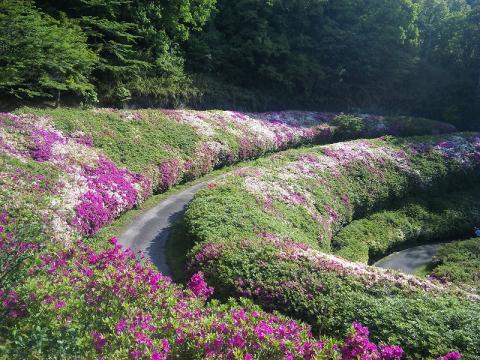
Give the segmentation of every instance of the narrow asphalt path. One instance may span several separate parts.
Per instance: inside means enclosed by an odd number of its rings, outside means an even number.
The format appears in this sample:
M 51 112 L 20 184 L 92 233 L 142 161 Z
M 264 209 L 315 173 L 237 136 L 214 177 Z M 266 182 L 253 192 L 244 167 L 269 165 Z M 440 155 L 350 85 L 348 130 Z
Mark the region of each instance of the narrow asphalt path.
M 166 248 L 166 244 L 174 223 L 177 218 L 183 214 L 187 205 L 193 198 L 195 194 L 207 184 L 207 182 L 201 182 L 167 198 L 154 207 L 137 218 L 129 225 L 127 229 L 119 238 L 119 242 L 124 246 L 130 248 L 136 252 L 140 250 L 143 255 L 150 259 L 163 275 L 171 277 L 172 275 L 169 267 L 167 263 Z
M 145 256 L 166 276 L 172 277 L 172 274 L 167 262 L 166 247 L 167 241 L 170 235 L 173 225 L 178 218 L 183 215 L 188 204 L 199 190 L 206 186 L 208 180 L 194 185 L 165 199 L 157 205 L 135 219 L 119 237 L 120 243 L 124 246 L 130 248 L 135 252 L 140 251 Z M 431 244 L 411 248 L 391 254 L 375 263 L 374 266 L 396 270 L 405 273 L 412 274 L 420 267 L 430 262 L 443 244 Z
M 402 251 L 393 253 L 375 263 L 374 265 L 381 268 L 392 269 L 408 274 L 412 274 L 420 267 L 429 263 L 438 252 L 438 250 L 445 244 L 430 244 L 409 248 Z

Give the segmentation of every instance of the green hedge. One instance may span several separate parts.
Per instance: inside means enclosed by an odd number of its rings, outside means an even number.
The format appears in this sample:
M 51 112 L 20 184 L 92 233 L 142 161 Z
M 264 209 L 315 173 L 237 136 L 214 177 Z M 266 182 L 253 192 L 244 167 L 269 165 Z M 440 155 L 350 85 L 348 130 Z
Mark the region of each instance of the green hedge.
M 326 336 L 340 337 L 354 320 L 368 326 L 372 338 L 379 342 L 393 343 L 403 346 L 407 359 L 418 359 L 435 358 L 440 354 L 452 351 L 460 351 L 466 359 L 476 359 L 480 342 L 480 301 L 470 299 L 458 290 L 440 285 L 430 281 L 373 268 L 368 269 L 361 265 L 351 268 L 340 260 L 311 249 L 296 251 L 295 246 L 287 242 L 277 241 L 273 243 L 266 241 L 241 241 L 234 243 L 224 241 L 197 248 L 190 269 L 204 271 L 210 284 L 215 287 L 217 296 L 225 299 L 235 294 L 251 298 L 266 310 L 278 310 L 287 315 L 311 324 L 315 332 Z
M 480 292 L 480 238 L 471 238 L 473 239 L 453 242 L 442 247 L 439 251 L 433 262 L 432 276 L 440 279 L 449 281 L 460 284 L 466 284 L 475 288 Z
M 480 189 L 477 185 L 468 190 L 456 192 L 435 197 L 427 196 L 423 198 L 406 200 L 404 204 L 393 210 L 382 211 L 362 219 L 354 221 L 342 229 L 334 238 L 332 242 L 332 248 L 334 253 L 349 260 L 366 263 L 374 261 L 385 255 L 393 249 L 402 247 L 419 245 L 423 243 L 448 241 L 457 238 L 466 237 L 480 221 L 480 205 L 478 201 L 478 193 Z
M 480 345 L 479 301 L 457 288 L 349 262 L 325 253 L 332 252 L 331 241 L 344 225 L 380 210 L 393 207 L 404 197 L 422 193 L 433 196 L 478 181 L 477 136 L 465 134 L 446 137 L 423 138 L 362 140 L 301 150 L 293 150 L 256 161 L 255 167 L 246 168 L 216 181 L 197 195 L 186 212 L 186 226 L 196 244 L 190 254 L 190 271 L 203 270 L 221 297 L 227 297 L 236 294 L 250 297 L 266 308 L 278 310 L 312 324 L 318 332 L 337 336 L 345 331 L 352 320 L 367 324 L 376 340 L 399 344 L 405 348 L 409 358 L 433 357 L 446 351 L 461 350 L 467 359 L 473 357 Z

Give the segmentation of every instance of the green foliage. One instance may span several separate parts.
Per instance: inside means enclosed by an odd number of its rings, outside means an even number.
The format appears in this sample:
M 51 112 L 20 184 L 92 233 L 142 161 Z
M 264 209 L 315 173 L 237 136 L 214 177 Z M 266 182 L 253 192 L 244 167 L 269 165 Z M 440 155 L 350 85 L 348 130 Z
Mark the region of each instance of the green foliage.
M 62 91 L 66 91 L 86 97 L 95 96 L 95 89 L 91 83 L 90 74 L 97 61 L 97 57 L 87 46 L 86 37 L 78 25 L 64 17 L 58 20 L 42 13 L 34 6 L 32 1 L 24 0 L 17 1 L 5 0 L 0 5 L 0 91 L 20 98 L 29 97 L 51 97 Z
M 185 222 L 189 238 L 195 244 L 189 255 L 189 271 L 203 270 L 221 298 L 227 298 L 233 294 L 250 297 L 267 309 L 275 309 L 311 324 L 318 333 L 333 336 L 341 335 L 353 320 L 368 325 L 375 340 L 403 345 L 408 357 L 413 359 L 436 358 L 439 354 L 458 349 L 469 359 L 474 359 L 479 343 L 479 304 L 457 288 L 431 283 L 337 259 L 325 254 L 353 244 L 348 255 L 367 262 L 370 250 L 380 253 L 388 251 L 392 246 L 409 239 L 423 241 L 467 231 L 478 219 L 478 206 L 475 202 L 476 188 L 449 196 L 438 195 L 467 184 L 478 178 L 471 168 L 437 151 L 417 153 L 414 149 L 427 147 L 430 142 L 442 142 L 439 137 L 421 137 L 400 140 L 391 138 L 355 142 L 293 150 L 255 161 L 255 166 L 220 180 L 196 195 L 186 211 Z M 362 230 L 349 232 L 344 245 L 335 235 L 348 223 L 384 209 L 398 208 L 402 197 L 425 195 L 425 200 L 412 200 L 399 210 L 385 211 L 354 223 Z M 375 157 L 385 150 L 387 146 L 395 160 Z M 461 139 L 468 136 L 452 136 L 457 145 L 455 155 L 463 147 Z M 370 155 L 361 156 L 363 145 L 371 149 Z M 328 157 L 322 161 L 314 159 L 323 153 Z M 350 125 L 351 119 L 347 118 L 343 123 Z M 347 158 L 356 159 L 344 164 Z
M 187 40 L 192 30 L 199 30 L 207 20 L 215 4 L 215 0 L 207 0 L 191 1 L 187 0 L 165 1 L 144 1 L 122 0 L 103 2 L 92 0 L 78 0 L 60 3 L 47 0 L 40 0 L 41 7 L 57 18 L 64 14 L 73 19 L 77 19 L 84 32 L 88 35 L 88 43 L 99 55 L 101 60 L 94 73 L 102 98 L 106 102 L 121 106 L 130 96 L 124 97 L 125 89 L 135 96 L 149 96 L 153 98 L 182 96 L 182 86 L 188 86 L 188 79 L 183 70 L 184 60 L 179 49 L 180 44 Z
M 478 83 L 480 57 L 479 55 L 478 20 L 471 22 L 478 11 L 478 4 L 471 7 L 464 1 L 423 0 L 419 4 L 419 23 L 420 37 L 419 60 L 410 76 L 409 84 L 410 92 L 406 93 L 403 101 L 408 102 L 414 111 L 420 112 L 428 116 L 440 117 L 463 127 L 472 128 L 479 125 L 473 117 L 480 114 L 475 107 L 476 90 Z
M 352 139 L 357 137 L 363 132 L 364 128 L 364 123 L 361 118 L 356 117 L 351 115 L 339 115 L 333 120 L 331 124 L 336 127 L 335 131 L 338 138 L 345 140 Z
M 43 229 L 47 214 L 43 216 L 37 210 L 46 208 L 53 200 L 44 190 L 56 188 L 59 172 L 48 166 L 43 166 L 33 161 L 23 161 L 1 154 L 0 159 L 0 168 L 7 173 L 16 174 L 12 179 L 5 176 L 0 179 L 0 238 L 2 242 L 2 250 L 0 256 L 0 290 L 9 289 L 28 278 L 28 268 L 36 261 L 36 256 L 44 251 L 44 247 L 47 242 L 48 236 L 52 234 L 52 229 Z M 10 242 L 7 234 L 13 235 L 14 240 Z M 26 250 L 21 249 L 22 244 L 26 246 Z
M 202 75 L 196 83 L 206 95 L 201 102 L 207 106 L 245 106 L 257 109 L 295 107 L 360 108 L 395 113 L 401 112 L 444 119 L 465 127 L 479 126 L 472 117 L 480 115 L 480 88 L 479 84 L 478 15 L 480 5 L 469 4 L 464 0 L 451 1 L 447 0 L 393 1 L 388 0 L 362 1 L 343 0 L 334 2 L 321 0 L 314 1 L 298 0 L 294 1 L 276 0 L 260 4 L 251 0 L 235 1 L 219 0 L 216 12 L 205 31 L 192 37 L 186 46 L 187 62 L 193 73 Z M 217 98 L 209 96 L 210 86 L 220 89 Z
M 192 69 L 202 73 L 218 74 L 223 80 L 248 89 L 260 88 L 281 97 L 289 103 L 313 104 L 317 101 L 337 100 L 339 96 L 346 97 L 349 103 L 354 101 L 353 97 L 378 95 L 385 90 L 379 82 L 380 78 L 387 79 L 398 78 L 400 61 L 405 63 L 410 44 L 416 42 L 415 19 L 415 7 L 410 0 L 398 1 L 380 0 L 371 2 L 361 1 L 338 1 L 334 3 L 322 0 L 310 1 L 301 0 L 293 1 L 277 0 L 260 4 L 251 0 L 245 0 L 233 2 L 222 0 L 218 2 L 218 10 L 207 31 L 192 38 L 188 45 L 187 59 Z M 367 93 L 360 94 L 360 88 Z
M 480 213 L 477 199 L 478 187 L 473 187 L 472 189 L 453 193 L 439 197 L 427 197 L 419 199 L 406 199 L 394 210 L 383 211 L 353 222 L 340 230 L 333 240 L 332 245 L 334 253 L 352 261 L 367 263 L 386 255 L 393 249 L 401 247 L 418 245 L 428 242 L 440 242 L 468 235 L 476 224 L 480 223 Z
M 452 242 L 442 247 L 432 263 L 433 269 L 432 276 L 459 284 L 466 284 L 472 286 L 480 291 L 480 238 L 473 238 L 468 240 Z
M 252 0 L 199 0 L 151 1 L 119 0 L 103 2 L 96 0 L 53 1 L 49 0 L 5 0 L 2 5 L 3 22 L 0 33 L 0 67 L 5 69 L 0 76 L 0 87 L 5 93 L 33 97 L 51 95 L 52 89 L 83 96 L 83 104 L 96 104 L 95 91 L 102 104 L 121 107 L 128 102 L 138 106 L 159 107 L 233 108 L 254 111 L 293 108 L 369 111 L 396 114 L 403 113 L 447 120 L 467 129 L 475 129 L 480 111 L 480 41 L 479 34 L 480 4 L 466 0 L 315 0 L 276 0 L 260 2 Z
M 219 256 L 202 267 L 210 282 L 215 287 L 217 296 L 228 297 L 234 291 L 240 293 L 239 284 L 243 282 L 247 288 L 243 295 L 251 296 L 265 308 L 278 309 L 284 313 L 311 324 L 315 331 L 323 335 L 338 337 L 346 331 L 352 321 L 357 321 L 369 327 L 371 337 L 377 341 L 389 342 L 401 345 L 405 351 L 406 359 L 430 359 L 448 351 L 461 350 L 465 359 L 476 359 L 476 354 L 480 340 L 479 329 L 480 303 L 447 293 L 437 294 L 419 291 L 400 286 L 389 286 L 387 281 L 375 284 L 365 283 L 347 272 L 333 271 L 316 267 L 306 260 L 289 260 L 274 244 L 226 244 L 222 241 L 223 250 Z
M 66 109 L 45 110 L 25 108 L 21 112 L 51 116 L 56 126 L 61 130 L 68 134 L 80 131 L 92 137 L 95 145 L 117 164 L 137 172 L 149 173 L 149 168 L 158 167 L 161 161 L 170 158 L 174 154 L 186 158 L 193 155 L 200 138 L 193 128 L 187 125 L 179 123 L 169 118 L 160 111 L 148 110 L 143 112 L 144 119 L 140 121 L 124 119 L 116 112 L 98 112 L 94 110 Z

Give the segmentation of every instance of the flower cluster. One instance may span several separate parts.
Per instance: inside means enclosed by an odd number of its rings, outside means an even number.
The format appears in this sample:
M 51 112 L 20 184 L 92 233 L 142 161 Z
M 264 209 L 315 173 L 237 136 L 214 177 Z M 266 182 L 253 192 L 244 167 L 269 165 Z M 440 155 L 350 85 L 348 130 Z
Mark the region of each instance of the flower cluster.
M 51 327 L 56 327 L 55 337 L 68 343 L 67 349 L 71 349 L 72 353 L 93 354 L 105 358 L 140 358 L 165 359 L 169 357 L 202 358 L 235 357 L 250 358 L 254 356 L 290 359 L 298 358 L 309 359 L 325 356 L 334 358 L 339 349 L 314 338 L 309 327 L 283 317 L 266 313 L 248 302 L 220 305 L 215 302 L 206 305 L 205 300 L 214 290 L 205 283 L 202 273 L 195 274 L 189 282 L 189 290 L 184 290 L 148 266 L 137 262 L 133 253 L 128 249 L 123 249 L 113 237 L 111 247 L 103 251 L 96 251 L 81 242 L 56 253 L 41 255 L 41 263 L 32 269 L 36 275 L 15 291 L 4 296 L 3 307 L 7 309 L 22 306 L 23 312 L 10 313 L 4 326 L 15 324 L 24 328 L 22 336 L 34 338 Z M 76 337 L 61 339 L 61 333 L 75 329 L 87 329 L 76 333 Z M 30 315 L 35 315 L 35 321 L 42 323 L 47 329 L 33 326 L 25 326 L 30 320 Z M 349 336 L 346 343 L 340 347 L 343 355 L 354 341 Z M 385 354 L 395 348 L 382 348 Z M 120 306 L 124 311 L 111 311 Z M 382 359 L 396 359 L 400 357 L 386 357 Z M 80 314 L 75 318 L 72 314 Z
M 88 235 L 95 234 L 101 227 L 109 223 L 121 213 L 133 207 L 148 197 L 151 192 L 150 180 L 146 177 L 118 167 L 92 147 L 91 139 L 75 132 L 72 136 L 66 136 L 54 128 L 48 119 L 25 115 L 0 114 L 0 149 L 4 155 L 16 158 L 23 162 L 40 162 L 46 167 L 61 174 L 51 195 L 56 197 L 45 210 L 51 213 L 51 226 L 61 234 L 68 234 L 72 232 L 72 224 L 81 234 Z M 16 168 L 4 176 L 13 176 L 12 172 L 17 173 L 22 170 Z
M 324 143 L 338 139 L 337 127 L 333 121 L 338 113 L 290 111 L 259 113 L 247 113 L 227 111 L 162 110 L 157 113 L 153 112 L 107 109 L 95 109 L 96 113 L 113 113 L 132 126 L 142 123 L 154 122 L 163 116 L 166 120 L 164 127 L 181 125 L 193 131 L 199 138 L 192 153 L 182 153 L 185 149 L 166 146 L 164 150 L 169 154 L 159 164 L 155 164 L 152 176 L 154 190 L 162 191 L 186 179 L 196 178 L 207 173 L 213 169 L 243 160 L 257 158 L 269 152 L 273 152 L 308 143 Z M 452 132 L 455 128 L 445 124 L 424 119 L 409 122 L 405 120 L 365 114 L 361 114 L 358 119 L 362 124 L 362 132 L 355 135 L 371 137 L 397 133 L 426 134 Z M 424 126 L 417 129 L 419 123 Z
M 378 346 L 370 341 L 368 336 L 369 332 L 367 328 L 358 323 L 352 323 L 353 330 L 351 335 L 347 337 L 341 349 L 342 359 L 349 360 L 365 359 L 392 360 L 398 360 L 402 358 L 403 354 L 403 349 L 398 346 Z
M 350 321 L 359 320 L 370 326 L 373 322 L 367 314 L 395 312 L 397 307 L 405 306 L 402 315 L 406 322 L 416 320 L 440 333 L 462 331 L 446 319 L 435 323 L 427 313 L 419 315 L 411 303 L 416 301 L 433 309 L 443 309 L 446 305 L 435 300 L 438 295 L 443 299 L 454 299 L 460 302 L 455 311 L 465 315 L 465 321 L 473 325 L 480 298 L 477 294 L 464 291 L 454 286 L 351 262 L 330 254 L 342 249 L 343 244 L 335 243 L 335 233 L 356 217 L 366 215 L 398 200 L 407 193 L 413 194 L 439 191 L 477 176 L 480 165 L 480 141 L 476 135 L 453 136 L 400 140 L 390 138 L 370 140 L 361 140 L 281 153 L 256 162 L 256 167 L 241 169 L 217 180 L 191 202 L 186 214 L 189 233 L 197 239 L 197 245 L 191 255 L 189 266 L 192 272 L 202 271 L 220 294 L 235 294 L 248 297 L 267 308 L 300 318 L 321 329 L 340 332 L 345 331 L 345 325 L 337 322 L 336 312 L 348 313 Z M 400 335 L 395 330 L 387 329 L 392 320 L 385 317 L 375 320 L 374 340 Z M 438 344 L 438 334 L 420 344 L 409 344 L 408 350 L 417 355 L 428 351 L 429 344 Z M 454 348 L 465 334 L 458 334 L 445 341 Z M 356 297 L 362 298 L 362 311 L 356 312 L 353 302 Z M 423 142 L 433 145 L 422 151 L 417 150 Z M 444 142 L 449 142 L 448 152 L 441 152 Z M 329 311 L 324 310 L 323 302 L 329 302 Z M 410 342 L 406 337 L 395 337 L 403 342 Z M 361 237 L 356 245 L 363 250 Z M 238 210 L 232 207 L 232 202 L 240 205 Z
M 450 352 L 443 356 L 438 357 L 438 359 L 436 360 L 457 360 L 461 358 L 462 357 L 460 353 L 458 352 Z
M 88 191 L 82 195 L 81 201 L 75 209 L 77 217 L 74 222 L 82 234 L 88 235 L 92 235 L 105 225 L 109 223 L 121 213 L 133 207 L 145 199 L 148 194 L 149 184 L 147 178 L 117 167 L 110 161 L 104 158 L 99 158 L 97 165 L 95 167 L 87 166 L 83 166 L 82 176 L 87 182 Z
M 205 299 L 205 300 L 213 294 L 213 288 L 208 286 L 205 281 L 204 278 L 204 274 L 201 272 L 197 272 L 199 273 L 194 274 L 188 283 L 188 287 L 192 292 L 195 296 L 200 297 Z
M 155 190 L 163 191 L 184 180 L 200 176 L 217 167 L 306 143 L 326 142 L 334 138 L 333 113 L 287 112 L 257 114 L 229 112 L 161 111 L 170 123 L 190 127 L 198 137 L 190 155 L 183 151 L 181 142 L 163 146 L 157 151 L 168 156 L 155 156 L 144 175 L 120 167 L 93 145 L 98 144 L 96 136 L 77 131 L 67 134 L 56 129 L 52 118 L 29 115 L 0 114 L 0 205 L 13 215 L 13 223 L 37 223 L 39 228 L 25 233 L 32 241 L 22 241 L 11 233 L 7 213 L 0 212 L 1 275 L 19 267 L 10 261 L 33 257 L 34 261 L 21 263 L 23 277 L 16 276 L 0 287 L 1 311 L 0 331 L 7 342 L 3 350 L 14 358 L 24 358 L 29 354 L 38 357 L 67 358 L 81 355 L 87 358 L 144 358 L 155 359 L 178 358 L 264 358 L 307 359 L 348 357 L 348 348 L 362 342 L 366 351 L 375 346 L 361 338 L 362 334 L 350 335 L 344 344 L 333 345 L 333 340 L 314 338 L 309 326 L 278 315 L 267 313 L 245 300 L 221 304 L 215 300 L 207 302 L 214 289 L 206 284 L 202 271 L 193 275 L 186 289 L 174 284 L 147 264 L 138 261 L 132 251 L 123 249 L 114 238 L 110 247 L 99 243 L 92 247 L 78 240 L 79 235 L 91 236 L 122 213 L 139 204 Z M 273 213 L 278 200 L 292 206 L 305 206 L 316 221 L 327 225 L 345 220 L 345 208 L 351 209 L 356 200 L 351 193 L 343 192 L 341 196 L 344 208 L 324 206 L 314 209 L 313 197 L 291 183 L 307 174 L 317 174 L 322 169 L 329 169 L 332 176 L 340 176 L 343 168 L 372 162 L 394 164 L 397 168 L 411 169 L 403 152 L 380 146 L 372 150 L 367 141 L 319 152 L 292 165 L 297 170 L 277 175 L 278 194 L 265 188 L 265 193 L 259 192 L 268 173 L 259 171 L 256 175 L 245 174 L 245 181 L 258 188 L 252 193 L 265 195 L 265 203 Z M 363 115 L 366 134 L 392 134 L 388 120 L 381 117 Z M 122 126 L 150 121 L 146 112 L 105 110 L 93 110 L 119 113 Z M 399 358 L 401 351 L 396 347 L 378 346 L 376 352 L 385 359 Z M 296 252 L 283 255 L 312 260 L 311 248 L 298 244 Z M 222 253 L 222 248 L 213 246 L 196 255 L 197 260 L 207 260 Z M 40 232 L 57 241 L 33 241 Z M 277 238 L 265 232 L 264 238 L 271 242 Z M 259 285 L 254 290 L 244 285 L 244 291 L 263 291 Z M 293 280 L 285 286 L 297 286 Z

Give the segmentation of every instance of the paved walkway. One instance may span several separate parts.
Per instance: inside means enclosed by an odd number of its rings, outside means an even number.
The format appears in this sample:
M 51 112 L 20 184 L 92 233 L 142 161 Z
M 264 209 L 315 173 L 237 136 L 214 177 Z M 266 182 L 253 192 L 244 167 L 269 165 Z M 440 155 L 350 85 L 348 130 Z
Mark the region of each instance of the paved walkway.
M 196 193 L 208 183 L 206 182 L 201 182 L 169 197 L 134 220 L 128 227 L 124 233 L 120 235 L 119 240 L 121 244 L 135 251 L 141 250 L 144 255 L 151 260 L 156 267 L 166 276 L 172 277 L 170 269 L 167 263 L 166 248 L 166 244 L 173 225 L 176 219 L 183 214 L 187 205 L 193 198 Z
M 424 265 L 428 264 L 437 253 L 440 248 L 443 244 L 430 244 L 411 248 L 398 252 L 393 253 L 375 263 L 374 266 L 396 270 L 408 274 L 412 274 L 419 268 Z
M 199 190 L 206 186 L 207 182 L 201 182 L 186 189 L 167 198 L 154 207 L 135 219 L 128 227 L 124 233 L 120 235 L 119 240 L 121 244 L 135 251 L 139 250 L 166 276 L 172 276 L 170 269 L 167 263 L 166 248 L 166 243 L 171 232 L 172 226 L 179 217 L 183 215 L 185 208 Z M 411 248 L 398 252 L 392 254 L 376 262 L 373 266 L 392 269 L 411 274 L 415 272 L 418 268 L 430 262 L 433 256 L 436 255 L 442 244 L 431 244 Z

